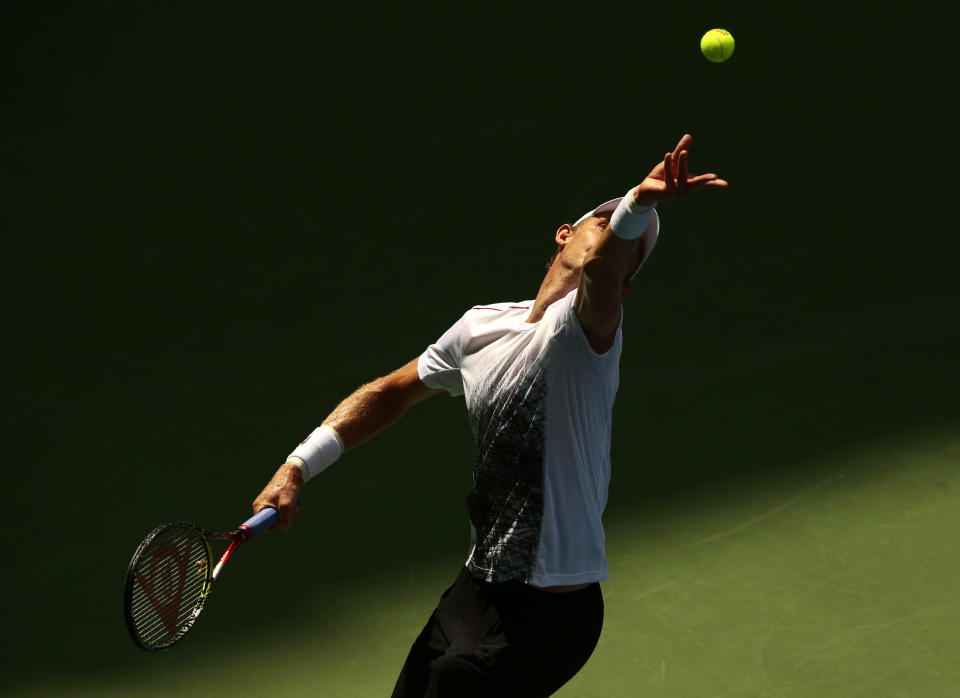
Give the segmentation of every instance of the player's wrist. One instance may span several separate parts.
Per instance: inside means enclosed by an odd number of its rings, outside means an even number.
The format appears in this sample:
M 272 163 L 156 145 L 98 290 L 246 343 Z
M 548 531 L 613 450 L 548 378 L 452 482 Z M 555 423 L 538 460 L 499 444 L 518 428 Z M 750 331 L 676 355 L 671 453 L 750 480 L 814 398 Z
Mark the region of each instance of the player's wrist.
M 629 192 L 624 198 L 632 213 L 641 213 L 654 207 L 659 201 L 658 192 L 652 191 L 644 191 L 638 186 Z
M 343 441 L 335 429 L 325 424 L 316 429 L 287 457 L 286 462 L 297 467 L 301 474 L 303 483 L 324 470 L 337 460 L 345 449 Z
M 611 216 L 610 223 L 610 228 L 616 236 L 626 240 L 634 240 L 642 236 L 648 226 L 656 201 L 648 204 L 646 196 L 638 200 L 637 193 L 637 187 L 629 192 L 623 197 Z
M 304 472 L 307 466 L 300 457 L 291 456 L 281 467 L 291 479 L 292 482 L 298 487 L 302 486 L 305 481 L 305 476 Z

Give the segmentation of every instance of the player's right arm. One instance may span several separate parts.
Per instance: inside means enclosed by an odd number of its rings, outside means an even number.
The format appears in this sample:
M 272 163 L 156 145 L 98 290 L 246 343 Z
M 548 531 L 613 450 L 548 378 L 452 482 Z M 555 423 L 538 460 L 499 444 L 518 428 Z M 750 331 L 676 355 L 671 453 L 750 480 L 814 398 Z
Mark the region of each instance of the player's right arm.
M 363 443 L 399 420 L 413 407 L 428 398 L 446 391 L 427 387 L 420 379 L 418 373 L 418 359 L 414 359 L 395 371 L 362 386 L 346 398 L 328 415 L 323 424 L 335 430 L 343 443 L 344 450 L 349 450 Z M 269 506 L 277 509 L 279 516 L 276 528 L 287 530 L 298 510 L 297 501 L 304 481 L 300 467 L 296 463 L 286 462 L 278 469 L 273 477 L 253 503 L 254 512 Z
M 413 407 L 428 398 L 446 392 L 442 389 L 431 389 L 420 380 L 418 373 L 418 359 L 413 359 L 401 368 L 358 389 L 339 404 L 323 422 L 337 431 L 344 443 L 345 451 L 358 446 L 401 418 Z

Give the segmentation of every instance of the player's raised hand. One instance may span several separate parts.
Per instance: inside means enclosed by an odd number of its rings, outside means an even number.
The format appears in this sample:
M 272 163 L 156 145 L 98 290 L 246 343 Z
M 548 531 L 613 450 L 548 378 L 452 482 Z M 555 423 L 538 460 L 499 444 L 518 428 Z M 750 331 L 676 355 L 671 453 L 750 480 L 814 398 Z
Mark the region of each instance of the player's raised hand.
M 692 135 L 685 134 L 672 152 L 666 153 L 664 158 L 632 192 L 636 204 L 642 206 L 650 206 L 663 201 L 686 197 L 698 189 L 713 188 L 721 189 L 727 187 L 728 183 L 713 173 L 698 175 L 690 175 L 688 168 L 689 149 L 692 142 Z

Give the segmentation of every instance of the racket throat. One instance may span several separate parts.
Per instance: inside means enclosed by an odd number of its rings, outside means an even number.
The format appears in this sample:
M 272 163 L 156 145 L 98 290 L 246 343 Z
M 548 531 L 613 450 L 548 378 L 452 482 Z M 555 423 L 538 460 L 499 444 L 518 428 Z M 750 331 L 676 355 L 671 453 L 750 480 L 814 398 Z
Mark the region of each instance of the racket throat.
M 234 539 L 221 556 L 213 570 L 211 576 L 213 580 L 216 580 L 219 574 L 221 569 L 242 541 L 241 539 Z

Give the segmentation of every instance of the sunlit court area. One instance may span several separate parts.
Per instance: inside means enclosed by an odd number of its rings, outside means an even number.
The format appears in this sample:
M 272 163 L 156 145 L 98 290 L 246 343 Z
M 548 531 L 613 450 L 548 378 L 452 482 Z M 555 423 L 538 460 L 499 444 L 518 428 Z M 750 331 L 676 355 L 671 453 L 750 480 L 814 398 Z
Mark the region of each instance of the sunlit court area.
M 6 7 L 3 217 L 7 339 L 3 347 L 7 504 L 3 694 L 14 696 L 311 696 L 371 698 L 391 696 L 412 645 L 475 549 L 476 419 L 458 395 L 435 395 L 304 483 L 293 528 L 244 538 L 252 503 L 290 453 L 349 393 L 415 360 L 471 308 L 531 309 L 563 225 L 639 185 L 686 133 L 692 173 L 717 173 L 729 186 L 656 203 L 660 238 L 622 298 L 622 346 L 611 430 L 609 493 L 602 516 L 609 579 L 602 580 L 603 630 L 587 662 L 553 695 L 569 698 L 944 698 L 957 695 L 960 557 L 959 245 L 948 201 L 955 148 L 938 86 L 956 71 L 922 47 L 943 45 L 901 5 L 879 3 L 860 14 L 823 2 L 790 11 L 747 3 L 639 6 L 608 2 L 521 6 L 172 4 L 138 3 Z M 214 579 L 198 560 L 182 564 L 174 596 L 210 587 L 188 635 L 167 650 L 143 651 L 130 630 L 128 564 L 146 535 L 165 522 L 190 522 L 206 531 L 239 531 L 244 543 Z M 140 609 L 174 631 L 160 573 L 139 592 Z M 700 37 L 720 26 L 737 41 L 707 50 Z M 897 35 L 897 60 L 880 60 L 891 32 Z M 215 563 L 228 540 L 208 540 Z

